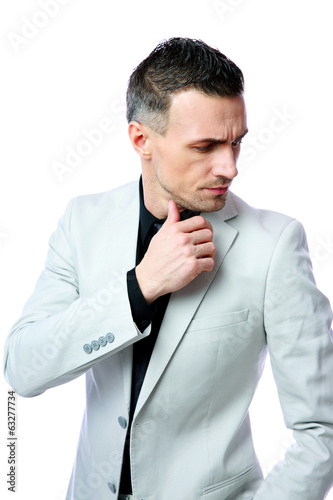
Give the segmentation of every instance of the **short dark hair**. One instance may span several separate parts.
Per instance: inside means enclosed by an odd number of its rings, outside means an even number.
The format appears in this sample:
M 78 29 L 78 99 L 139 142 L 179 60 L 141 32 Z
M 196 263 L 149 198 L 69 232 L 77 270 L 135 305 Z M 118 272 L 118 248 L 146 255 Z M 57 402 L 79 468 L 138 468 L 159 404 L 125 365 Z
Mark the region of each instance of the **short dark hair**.
M 175 37 L 161 42 L 134 70 L 130 78 L 127 91 L 127 122 L 134 120 L 147 125 L 156 132 L 163 136 L 166 132 L 172 94 L 179 90 L 195 89 L 210 96 L 233 97 L 241 95 L 244 91 L 244 80 L 242 72 L 234 63 L 218 50 L 209 46 L 201 40 Z

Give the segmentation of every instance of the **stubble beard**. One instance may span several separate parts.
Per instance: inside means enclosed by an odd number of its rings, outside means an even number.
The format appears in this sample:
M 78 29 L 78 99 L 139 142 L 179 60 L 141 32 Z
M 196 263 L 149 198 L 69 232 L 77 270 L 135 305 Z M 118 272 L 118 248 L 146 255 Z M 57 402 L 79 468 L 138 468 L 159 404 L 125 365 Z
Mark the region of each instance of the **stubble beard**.
M 189 199 L 186 198 L 174 192 L 158 174 L 157 179 L 160 186 L 168 195 L 169 199 L 174 201 L 177 205 L 180 211 L 185 209 L 197 212 L 213 212 L 220 211 L 224 207 L 228 193 L 213 196 L 212 194 L 205 193 L 205 188 L 196 190 Z M 208 186 L 212 188 L 224 184 L 232 183 L 227 179 L 222 179 L 216 182 L 215 186 Z
M 199 193 L 195 193 L 193 197 L 189 200 L 177 196 L 169 191 L 169 193 L 177 205 L 180 211 L 186 209 L 196 212 L 216 212 L 221 210 L 225 205 L 227 193 L 221 195 L 217 195 L 213 198 L 209 199 L 205 199 L 204 197 L 199 195 Z
M 180 195 L 175 193 L 165 180 L 157 163 L 155 165 L 155 179 L 153 182 L 158 189 L 155 192 L 155 196 L 160 188 L 162 189 L 169 199 L 174 201 L 177 205 L 180 211 L 187 209 L 196 212 L 216 212 L 221 210 L 225 206 L 227 195 L 228 193 L 212 196 L 212 194 L 205 193 L 205 188 L 196 190 L 192 195 L 190 199 L 185 198 Z M 222 185 L 230 184 L 231 180 L 224 178 L 216 179 L 215 184 L 207 187 L 212 188 Z M 156 200 L 157 202 L 158 197 L 157 195 Z

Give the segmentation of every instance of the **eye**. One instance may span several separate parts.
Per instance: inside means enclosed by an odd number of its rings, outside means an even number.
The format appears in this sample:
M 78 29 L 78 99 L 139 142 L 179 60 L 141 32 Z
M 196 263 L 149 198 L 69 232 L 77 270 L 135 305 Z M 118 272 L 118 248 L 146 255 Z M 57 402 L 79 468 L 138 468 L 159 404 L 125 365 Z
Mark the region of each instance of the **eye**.
M 210 144 L 209 145 L 203 146 L 196 146 L 195 149 L 200 152 L 205 152 L 209 151 L 212 147 L 214 145 Z
M 234 141 L 232 143 L 232 148 L 236 148 L 240 146 L 242 143 L 242 139 Z

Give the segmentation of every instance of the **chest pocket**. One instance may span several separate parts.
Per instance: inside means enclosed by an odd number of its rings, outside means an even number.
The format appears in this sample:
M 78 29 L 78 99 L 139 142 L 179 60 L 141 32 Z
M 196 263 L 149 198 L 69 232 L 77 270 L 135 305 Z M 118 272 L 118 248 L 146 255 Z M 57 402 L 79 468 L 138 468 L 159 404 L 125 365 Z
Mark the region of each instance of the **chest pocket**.
M 212 330 L 217 329 L 223 327 L 234 325 L 242 322 L 247 321 L 249 313 L 249 309 L 243 309 L 245 310 L 230 312 L 225 314 L 219 315 L 193 319 L 188 328 L 187 332 L 206 330 Z
M 190 344 L 204 344 L 212 342 L 219 342 L 223 338 L 227 339 L 238 334 L 239 330 L 245 325 L 249 315 L 249 309 L 243 309 L 245 310 L 229 312 L 225 314 L 200 318 L 194 318 L 187 329 L 185 336 L 186 341 Z

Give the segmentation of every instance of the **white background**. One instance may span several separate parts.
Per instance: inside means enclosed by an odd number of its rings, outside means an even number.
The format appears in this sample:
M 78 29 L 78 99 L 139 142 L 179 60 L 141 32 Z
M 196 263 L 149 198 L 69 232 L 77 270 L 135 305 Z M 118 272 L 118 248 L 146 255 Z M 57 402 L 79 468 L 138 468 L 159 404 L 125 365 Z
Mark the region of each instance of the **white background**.
M 331 158 L 329 149 L 332 130 L 332 40 L 329 1 L 289 0 L 272 1 L 262 0 L 173 0 L 163 3 L 152 0 L 114 2 L 101 0 L 54 0 L 58 10 L 48 14 L 42 6 L 47 0 L 1 0 L 1 127 L 0 238 L 1 298 L 1 344 L 32 290 L 45 261 L 48 239 L 71 197 L 81 194 L 106 190 L 140 176 L 140 164 L 128 142 L 123 100 L 128 78 L 133 68 L 164 38 L 183 36 L 202 39 L 221 50 L 242 68 L 246 79 L 246 95 L 250 133 L 239 164 L 240 174 L 233 184 L 233 191 L 251 204 L 289 214 L 301 220 L 307 232 L 318 286 L 333 301 L 333 237 L 331 199 Z M 84 378 L 31 399 L 18 398 L 17 491 L 14 495 L 6 490 L 7 454 L 7 383 L 1 378 L 0 415 L 1 498 L 45 500 L 63 500 L 70 474 L 84 405 Z M 291 440 L 290 434 L 284 427 L 271 375 L 267 367 L 252 408 L 253 427 L 257 451 L 265 473 L 280 459 Z M 114 128 L 75 168 L 61 176 L 55 174 L 54 162 L 64 163 L 69 147 L 75 148 L 84 137 L 83 130 L 92 131 L 104 119 L 110 119 Z M 278 132 L 272 125 L 282 113 Z

